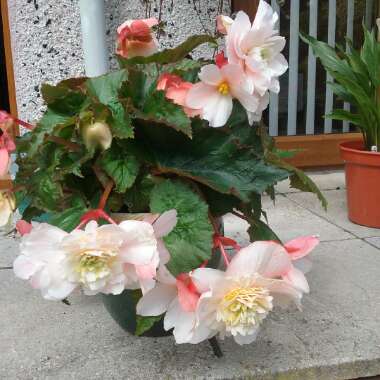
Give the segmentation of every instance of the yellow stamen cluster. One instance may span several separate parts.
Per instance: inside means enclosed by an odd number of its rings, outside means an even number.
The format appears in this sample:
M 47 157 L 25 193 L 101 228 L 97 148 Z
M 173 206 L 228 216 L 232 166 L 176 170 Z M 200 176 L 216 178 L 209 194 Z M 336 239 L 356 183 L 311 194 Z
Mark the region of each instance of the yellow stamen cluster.
M 75 271 L 79 274 L 79 281 L 82 283 L 92 282 L 105 277 L 109 275 L 111 271 L 110 267 L 116 254 L 115 252 L 107 250 L 106 251 L 90 250 L 85 250 L 79 254 L 79 259 L 75 267 Z
M 226 294 L 219 305 L 217 315 L 217 321 L 225 323 L 227 331 L 250 329 L 260 324 L 267 315 L 269 311 L 271 311 L 273 307 L 272 303 L 273 299 L 267 289 L 260 287 L 249 287 L 245 288 L 239 287 Z
M 218 87 L 218 91 L 223 95 L 228 95 L 230 91 L 230 89 L 228 83 L 224 82 L 222 82 Z

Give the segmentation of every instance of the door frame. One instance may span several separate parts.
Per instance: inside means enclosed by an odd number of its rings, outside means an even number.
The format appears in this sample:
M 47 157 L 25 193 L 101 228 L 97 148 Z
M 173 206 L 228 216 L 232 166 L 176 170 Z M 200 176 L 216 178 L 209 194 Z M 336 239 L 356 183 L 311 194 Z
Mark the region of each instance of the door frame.
M 8 5 L 7 0 L 0 0 L 0 8 L 2 20 L 3 28 L 4 45 L 5 53 L 5 59 L 7 78 L 8 94 L 9 98 L 10 110 L 11 114 L 15 117 L 18 115 L 17 108 L 16 92 L 14 71 L 13 64 L 13 55 L 12 51 L 11 38 L 9 18 Z M 12 187 L 11 177 L 7 176 L 0 179 L 0 190 L 8 189 Z M 15 136 L 19 133 L 18 128 L 15 128 L 13 132 Z

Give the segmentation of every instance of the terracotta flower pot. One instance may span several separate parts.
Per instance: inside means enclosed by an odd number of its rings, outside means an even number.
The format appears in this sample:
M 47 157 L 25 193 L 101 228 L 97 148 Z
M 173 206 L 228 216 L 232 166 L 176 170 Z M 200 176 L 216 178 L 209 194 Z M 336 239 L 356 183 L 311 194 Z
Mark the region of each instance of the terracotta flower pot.
M 380 153 L 365 151 L 362 141 L 343 142 L 340 146 L 342 159 L 345 161 L 345 168 L 349 219 L 355 223 L 369 227 L 380 228 Z

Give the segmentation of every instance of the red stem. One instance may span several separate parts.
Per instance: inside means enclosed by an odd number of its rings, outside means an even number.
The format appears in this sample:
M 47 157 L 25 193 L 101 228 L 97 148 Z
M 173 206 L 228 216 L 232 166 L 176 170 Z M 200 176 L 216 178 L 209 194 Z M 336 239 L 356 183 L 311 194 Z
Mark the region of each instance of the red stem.
M 228 267 L 230 263 L 229 258 L 227 254 L 221 241 L 218 241 L 218 245 L 219 247 L 224 260 L 226 267 Z
M 35 126 L 33 126 L 33 125 L 16 118 L 13 118 L 14 121 L 18 124 L 28 129 L 29 130 L 33 130 Z
M 99 202 L 98 208 L 103 210 L 105 207 L 108 199 L 112 191 L 114 184 L 115 183 L 111 180 L 110 180 L 107 185 L 105 189 Z

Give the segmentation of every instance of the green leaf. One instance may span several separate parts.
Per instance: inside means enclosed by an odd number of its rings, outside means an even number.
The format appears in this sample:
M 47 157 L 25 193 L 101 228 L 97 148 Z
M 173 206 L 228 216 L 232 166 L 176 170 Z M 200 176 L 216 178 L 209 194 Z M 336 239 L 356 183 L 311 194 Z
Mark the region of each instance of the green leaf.
M 286 170 L 291 173 L 290 180 L 290 184 L 292 188 L 298 189 L 302 191 L 314 193 L 320 201 L 324 209 L 327 210 L 327 200 L 314 182 L 301 170 L 296 168 L 290 164 L 284 161 L 271 152 L 270 151 L 267 155 L 268 160 L 279 167 Z
M 77 227 L 80 222 L 81 217 L 88 211 L 85 205 L 77 205 L 77 206 L 70 208 L 63 210 L 65 211 L 53 213 L 50 218 L 49 223 L 62 229 L 67 232 L 71 232 Z
M 142 178 L 137 180 L 134 184 L 125 194 L 125 203 L 128 207 L 128 211 L 134 213 L 138 213 L 149 212 L 149 208 L 150 200 L 151 193 L 156 183 L 150 174 Z
M 55 181 L 49 173 L 41 171 L 35 174 L 31 180 L 33 184 L 33 204 L 39 208 L 45 210 L 55 210 L 61 201 L 63 196 L 63 193 L 61 185 L 58 181 Z
M 101 158 L 99 163 L 101 167 L 114 181 L 116 185 L 116 191 L 123 193 L 134 184 L 140 169 L 140 164 L 135 155 L 116 144 L 113 144 L 111 148 L 104 152 Z
M 119 99 L 119 93 L 124 83 L 128 78 L 128 74 L 126 70 L 121 70 L 98 77 L 90 79 L 85 83 L 90 95 L 96 98 L 101 103 L 109 108 L 112 114 L 111 118 L 107 120 L 110 125 L 114 135 L 119 138 L 129 138 L 133 137 L 133 130 L 130 117 L 125 110 Z
M 184 113 L 183 108 L 166 99 L 164 91 L 155 91 L 149 96 L 144 105 L 143 111 L 143 115 L 139 115 L 142 119 L 152 121 L 163 124 L 183 133 L 189 137 L 193 136 L 192 135 L 191 121 L 188 116 Z
M 203 184 L 221 193 L 232 195 L 248 203 L 253 193 L 263 193 L 271 185 L 288 177 L 289 173 L 264 161 L 262 151 L 259 150 L 261 146 L 260 139 L 253 134 L 248 127 L 244 125 L 239 128 L 235 128 L 232 132 L 226 129 L 202 128 L 196 131 L 192 140 L 182 143 L 179 147 L 173 146 L 169 151 L 163 146 L 155 146 L 154 152 L 159 170 L 163 173 L 173 173 L 193 180 Z
M 124 59 L 120 58 L 120 62 L 124 65 L 143 64 L 154 63 L 165 64 L 177 62 L 183 59 L 191 52 L 200 45 L 207 43 L 216 44 L 216 40 L 212 36 L 206 35 L 197 35 L 189 38 L 184 42 L 176 47 L 177 48 L 162 50 L 164 51 L 145 57 L 136 57 L 129 59 Z
M 351 112 L 344 110 L 334 110 L 333 112 L 325 116 L 327 118 L 338 120 L 348 121 L 356 125 L 360 125 L 362 124 L 362 120 L 360 116 L 361 115 L 351 113 Z
M 150 207 L 152 213 L 161 213 L 173 209 L 177 209 L 178 220 L 177 224 L 173 231 L 167 236 L 164 239 L 166 246 L 170 253 L 171 259 L 168 264 L 168 268 L 171 272 L 175 276 L 181 273 L 190 271 L 196 268 L 211 257 L 213 242 L 213 229 L 208 217 L 208 206 L 190 187 L 183 183 L 167 180 L 156 186 L 152 193 Z
M 250 237 L 250 241 L 252 242 L 259 241 L 277 241 L 282 242 L 279 238 L 269 226 L 269 225 L 264 222 L 261 220 L 252 220 L 254 221 L 250 221 L 250 226 L 248 230 L 248 233 Z
M 63 115 L 72 116 L 78 115 L 80 111 L 87 98 L 86 95 L 78 91 L 74 91 L 62 82 L 55 86 L 47 84 L 43 84 L 41 88 L 41 92 L 44 99 L 49 108 L 55 112 Z
M 37 152 L 44 140 L 46 135 L 52 135 L 56 129 L 75 124 L 76 118 L 72 116 L 63 115 L 56 112 L 48 108 L 47 110 L 39 122 L 36 127 L 30 134 L 30 138 L 28 147 L 26 152 L 31 159 Z
M 145 317 L 138 315 L 136 317 L 136 326 L 135 335 L 140 336 L 142 335 L 153 327 L 155 323 L 159 322 L 163 317 L 163 315 L 150 317 Z
M 380 84 L 380 42 L 379 44 L 376 37 L 374 31 L 370 32 L 363 24 L 364 32 L 364 42 L 361 53 L 361 59 L 365 64 L 368 70 L 371 80 L 375 87 L 378 87 Z

